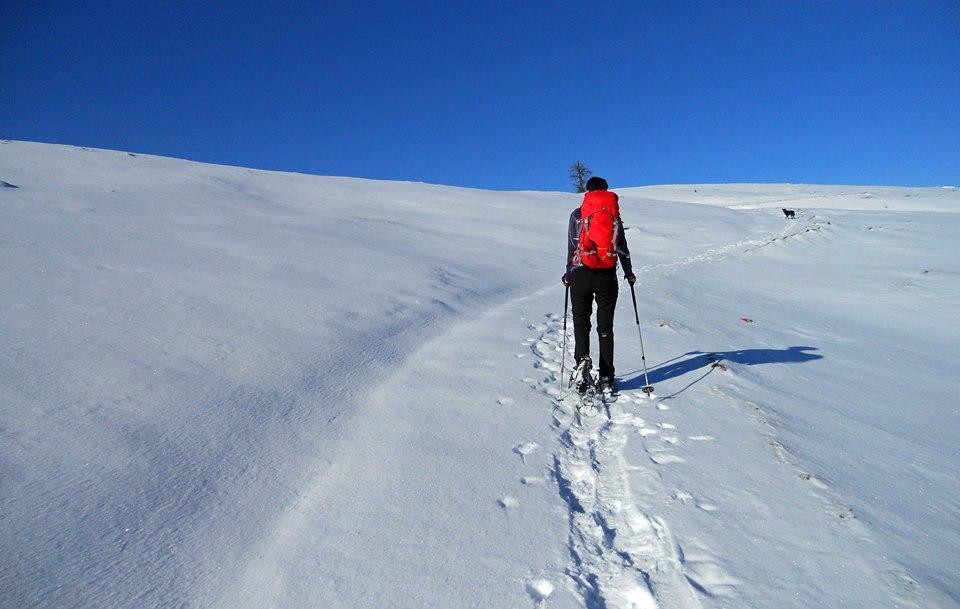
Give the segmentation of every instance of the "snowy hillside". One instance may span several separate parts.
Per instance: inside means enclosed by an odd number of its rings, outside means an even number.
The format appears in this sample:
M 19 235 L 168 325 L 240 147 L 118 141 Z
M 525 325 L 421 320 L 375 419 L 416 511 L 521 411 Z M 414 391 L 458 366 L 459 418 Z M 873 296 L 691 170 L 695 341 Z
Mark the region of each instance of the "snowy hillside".
M 620 189 L 656 401 L 642 397 L 639 343 L 627 286 L 622 283 L 615 329 L 622 396 L 595 418 L 577 417 L 573 397 L 558 396 L 566 220 L 580 197 L 559 193 L 516 193 L 259 171 L 93 149 L 4 141 L 0 143 L 0 582 L 0 607 L 439 608 L 461 607 L 670 608 L 960 607 L 960 415 L 956 401 L 960 304 L 960 193 L 956 189 L 785 185 L 688 185 Z M 797 220 L 786 220 L 779 208 L 797 209 Z

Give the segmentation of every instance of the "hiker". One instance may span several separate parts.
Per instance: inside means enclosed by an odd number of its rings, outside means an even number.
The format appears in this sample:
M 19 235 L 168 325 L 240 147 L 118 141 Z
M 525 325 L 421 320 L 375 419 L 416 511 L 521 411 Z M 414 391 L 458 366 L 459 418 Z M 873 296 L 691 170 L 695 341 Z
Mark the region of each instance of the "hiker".
M 602 178 L 595 176 L 588 179 L 582 205 L 571 213 L 568 228 L 567 269 L 561 280 L 569 290 L 574 328 L 575 346 L 575 370 L 571 383 L 576 383 L 579 394 L 587 392 L 594 383 L 591 373 L 590 342 L 591 318 L 594 298 L 597 304 L 597 330 L 599 337 L 599 383 L 601 391 L 610 392 L 617 390 L 615 383 L 613 322 L 618 293 L 617 260 L 623 268 L 625 278 L 632 287 L 636 280 L 632 268 L 619 210 L 618 196 L 608 189 L 608 183 Z

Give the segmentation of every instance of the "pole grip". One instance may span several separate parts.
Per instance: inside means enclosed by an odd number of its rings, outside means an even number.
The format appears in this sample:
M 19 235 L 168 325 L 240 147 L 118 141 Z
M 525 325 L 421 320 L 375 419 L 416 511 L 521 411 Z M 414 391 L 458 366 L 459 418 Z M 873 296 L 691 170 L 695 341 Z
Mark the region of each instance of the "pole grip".
M 630 287 L 633 305 L 635 313 L 635 320 L 637 325 L 639 326 L 639 320 L 637 303 L 635 294 L 634 285 L 630 283 Z

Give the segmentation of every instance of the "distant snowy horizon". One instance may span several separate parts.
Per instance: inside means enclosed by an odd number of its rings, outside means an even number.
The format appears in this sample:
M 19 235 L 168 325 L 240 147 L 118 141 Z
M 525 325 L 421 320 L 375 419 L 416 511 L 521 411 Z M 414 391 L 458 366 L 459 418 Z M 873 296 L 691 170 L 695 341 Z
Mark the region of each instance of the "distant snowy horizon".
M 241 169 L 270 173 L 277 173 L 321 177 L 418 184 L 505 193 L 516 192 L 544 192 L 578 194 L 572 189 L 566 190 L 505 189 L 449 184 L 419 180 L 398 180 L 373 176 L 323 174 L 311 173 L 288 169 L 266 168 L 244 165 L 236 165 L 225 163 L 216 163 L 184 157 L 166 156 L 134 150 L 119 150 L 59 142 L 17 140 L 0 138 L 2 142 L 51 146 L 61 146 L 93 151 L 126 153 L 140 156 L 170 159 L 210 166 Z M 960 186 L 936 184 L 922 185 L 909 185 L 866 183 L 855 183 L 835 184 L 774 180 L 776 181 L 686 182 L 638 184 L 621 184 L 611 183 L 610 190 L 674 187 L 751 186 L 806 186 L 840 188 L 862 188 L 869 187 L 880 188 L 925 189 L 931 188 L 956 189 Z M 567 168 L 559 167 L 557 173 L 564 173 Z M 597 175 L 606 176 L 609 175 L 598 170 Z

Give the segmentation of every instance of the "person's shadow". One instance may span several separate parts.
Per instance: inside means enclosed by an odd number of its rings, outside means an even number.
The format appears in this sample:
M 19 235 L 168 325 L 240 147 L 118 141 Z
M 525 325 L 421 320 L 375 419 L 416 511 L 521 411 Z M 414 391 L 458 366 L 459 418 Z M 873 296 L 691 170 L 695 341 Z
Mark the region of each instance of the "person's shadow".
M 697 351 L 689 352 L 656 366 L 648 371 L 650 385 L 675 378 L 698 369 L 707 368 L 706 373 L 673 395 L 679 393 L 700 380 L 715 369 L 717 363 L 732 362 L 747 365 L 775 363 L 801 363 L 824 358 L 823 356 L 810 352 L 818 350 L 814 347 L 795 346 L 785 349 L 750 349 L 720 352 L 703 352 Z M 627 373 L 637 375 L 620 382 L 620 390 L 638 389 L 646 384 L 642 370 Z

